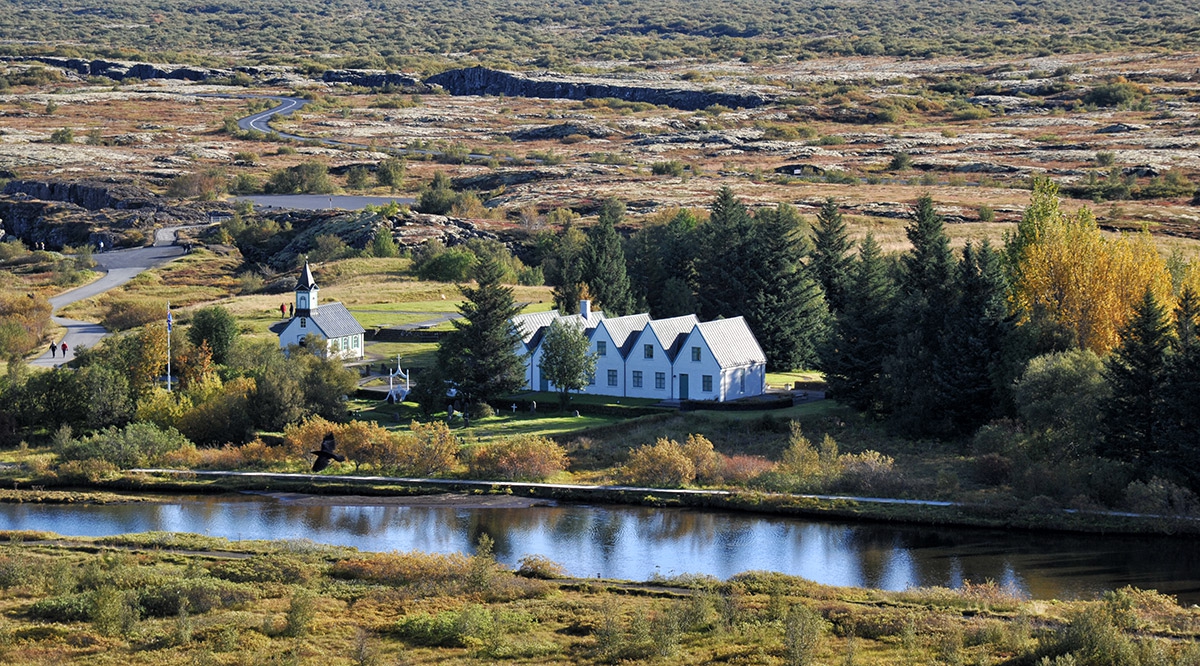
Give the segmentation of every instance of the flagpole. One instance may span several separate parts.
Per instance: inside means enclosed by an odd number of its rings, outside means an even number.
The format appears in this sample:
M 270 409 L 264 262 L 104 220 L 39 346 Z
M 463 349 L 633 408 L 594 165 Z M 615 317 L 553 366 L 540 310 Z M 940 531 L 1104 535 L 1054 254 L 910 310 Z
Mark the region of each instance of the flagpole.
M 168 335 L 167 346 L 167 391 L 171 393 L 171 346 L 172 318 L 170 310 L 169 300 L 167 303 L 167 331 Z

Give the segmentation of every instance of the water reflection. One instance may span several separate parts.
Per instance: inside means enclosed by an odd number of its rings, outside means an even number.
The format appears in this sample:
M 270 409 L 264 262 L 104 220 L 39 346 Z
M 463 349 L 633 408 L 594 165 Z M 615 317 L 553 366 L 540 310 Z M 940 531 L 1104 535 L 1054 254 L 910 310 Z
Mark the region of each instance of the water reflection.
M 236 539 L 305 539 L 373 551 L 414 550 L 433 552 L 469 552 L 484 533 L 493 538 L 498 559 L 513 566 L 526 554 L 542 554 L 564 565 L 574 575 L 642 580 L 656 574 L 703 573 L 723 578 L 754 569 L 779 571 L 829 584 L 897 589 L 990 580 L 1038 598 L 1085 597 L 1126 584 L 1159 589 L 1189 603 L 1200 603 L 1200 551 L 1191 539 L 1104 537 L 814 522 L 790 518 L 689 510 L 574 505 L 527 508 L 466 509 L 453 507 L 321 506 L 261 496 L 181 497 L 175 504 L 90 506 L 0 504 L 0 529 L 48 530 L 64 534 L 94 536 L 155 530 L 199 533 Z

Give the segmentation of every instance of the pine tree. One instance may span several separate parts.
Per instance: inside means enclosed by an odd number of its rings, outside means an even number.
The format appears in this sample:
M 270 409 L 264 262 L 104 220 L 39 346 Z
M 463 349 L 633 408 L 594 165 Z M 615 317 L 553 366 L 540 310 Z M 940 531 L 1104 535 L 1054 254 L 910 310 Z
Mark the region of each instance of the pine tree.
M 952 434 L 969 434 L 990 419 L 995 409 L 996 380 L 999 374 L 1001 358 L 1008 330 L 1006 296 L 1007 283 L 1001 256 L 986 241 L 977 249 L 970 243 L 964 248 L 956 279 L 956 299 L 948 313 L 937 349 L 933 371 L 935 402 Z
M 709 222 L 700 228 L 703 277 L 697 286 L 697 294 L 701 309 L 701 317 L 706 320 L 741 315 L 751 296 L 748 283 L 753 280 L 751 263 L 753 259 L 751 249 L 755 230 L 749 212 L 728 187 L 722 187 L 712 206 Z
M 747 323 L 754 332 L 767 360 L 768 368 L 785 371 L 803 367 L 814 367 L 818 362 L 817 351 L 827 337 L 829 325 L 828 311 L 821 288 L 804 262 L 809 250 L 801 232 L 803 222 L 794 208 L 782 203 L 778 208 L 762 210 L 753 220 L 753 233 L 748 240 L 749 264 L 745 283 L 748 299 L 743 308 Z
M 902 257 L 896 326 L 897 344 L 894 353 L 884 361 L 890 412 L 896 424 L 901 430 L 913 435 L 946 434 L 953 429 L 941 406 L 934 369 L 946 323 L 946 315 L 955 302 L 953 279 L 955 265 L 941 215 L 936 212 L 931 198 L 927 195 L 918 199 L 913 221 L 905 231 L 914 248 Z
M 1156 416 L 1162 413 L 1163 388 L 1162 384 L 1168 347 L 1171 342 L 1171 331 L 1165 309 L 1157 300 L 1151 290 L 1147 289 L 1132 318 L 1121 331 L 1121 343 L 1106 360 L 1105 377 L 1112 390 L 1112 397 L 1105 406 L 1103 417 L 1103 436 L 1099 453 L 1107 457 L 1146 464 L 1159 455 L 1160 436 Z
M 624 205 L 616 199 L 609 199 L 603 204 L 598 223 L 589 229 L 583 252 L 583 268 L 582 281 L 589 286 L 589 291 L 596 296 L 599 307 L 611 316 L 620 316 L 633 313 L 633 303 L 622 244 L 615 227 L 622 219 L 624 212 Z
M 818 214 L 813 237 L 814 246 L 811 266 L 815 275 L 822 287 L 830 310 L 835 313 L 841 312 L 852 277 L 853 260 L 849 253 L 852 246 L 844 220 L 834 200 L 829 197 Z
M 459 286 L 466 300 L 458 307 L 463 319 L 453 321 L 454 331 L 443 340 L 439 347 L 439 361 L 468 404 L 486 402 L 497 396 L 517 390 L 525 384 L 525 365 L 518 353 L 521 337 L 509 321 L 521 311 L 514 302 L 512 289 L 502 284 L 504 269 L 491 255 L 481 258 L 474 270 L 477 287 Z
M 1162 455 L 1154 466 L 1160 475 L 1181 481 L 1196 489 L 1200 489 L 1200 295 L 1186 286 L 1180 296 L 1176 311 L 1175 334 L 1167 357 L 1162 384 L 1162 400 L 1158 403 L 1159 411 L 1156 421 L 1161 442 Z
M 583 276 L 583 259 L 586 237 L 573 223 L 572 219 L 568 217 L 554 244 L 552 257 L 547 262 L 546 277 L 554 287 L 552 294 L 556 310 L 566 313 L 576 313 L 584 281 Z
M 842 309 L 837 314 L 830 342 L 823 348 L 821 367 L 829 384 L 832 398 L 860 410 L 878 412 L 884 409 L 882 380 L 884 359 L 894 348 L 893 324 L 894 318 L 893 310 L 896 287 L 878 244 L 869 233 L 860 244 L 858 259 L 852 264 L 850 274 L 851 280 Z

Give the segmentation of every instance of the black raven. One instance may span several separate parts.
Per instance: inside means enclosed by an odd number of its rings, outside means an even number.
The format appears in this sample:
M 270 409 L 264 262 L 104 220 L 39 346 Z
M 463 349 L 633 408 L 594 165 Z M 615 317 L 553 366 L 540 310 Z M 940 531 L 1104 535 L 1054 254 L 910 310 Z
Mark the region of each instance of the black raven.
M 345 456 L 334 453 L 335 443 L 335 439 L 332 433 L 328 433 L 325 437 L 322 442 L 320 450 L 310 452 L 317 456 L 312 468 L 312 472 L 318 472 L 327 468 L 331 460 L 335 460 L 339 462 L 345 462 Z

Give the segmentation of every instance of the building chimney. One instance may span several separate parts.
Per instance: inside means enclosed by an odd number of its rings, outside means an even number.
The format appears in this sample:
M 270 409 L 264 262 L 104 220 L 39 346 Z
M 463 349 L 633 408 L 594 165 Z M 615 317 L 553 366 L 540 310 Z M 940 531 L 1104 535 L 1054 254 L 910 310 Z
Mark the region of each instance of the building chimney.
M 581 299 L 580 304 L 579 313 L 582 319 L 586 322 L 590 319 L 591 307 L 590 300 L 586 299 Z

